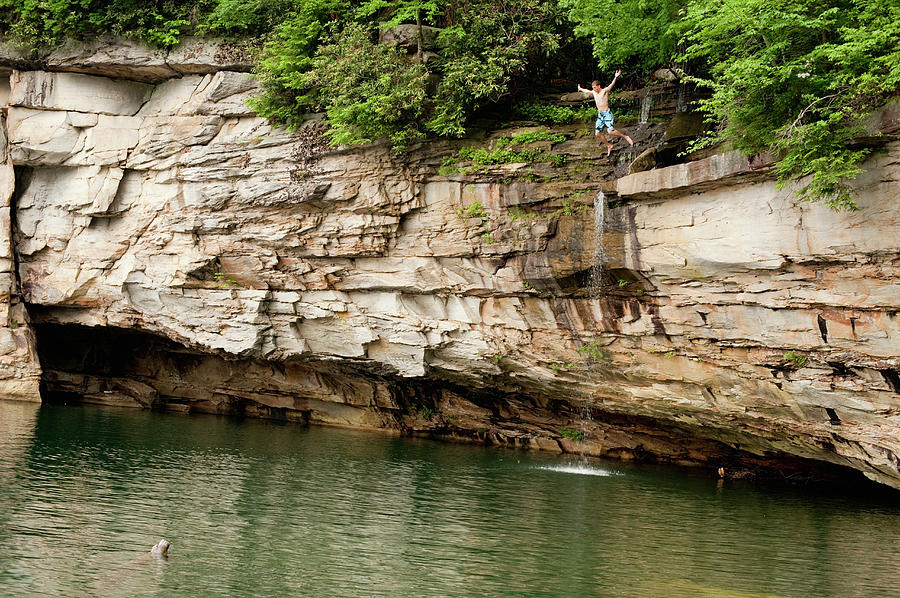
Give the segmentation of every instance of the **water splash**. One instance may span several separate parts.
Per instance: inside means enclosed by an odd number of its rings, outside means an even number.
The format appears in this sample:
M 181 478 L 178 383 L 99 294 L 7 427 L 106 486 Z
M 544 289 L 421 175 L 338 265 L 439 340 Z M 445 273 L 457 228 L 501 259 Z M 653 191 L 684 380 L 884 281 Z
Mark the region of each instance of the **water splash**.
M 594 201 L 594 222 L 595 228 L 596 250 L 595 258 L 590 270 L 588 291 L 591 298 L 596 298 L 600 296 L 602 285 L 603 266 L 607 259 L 603 245 L 603 234 L 605 223 L 606 197 L 602 191 L 598 191 Z
M 581 475 L 602 476 L 610 476 L 617 475 L 616 473 L 602 468 L 594 467 L 582 462 L 582 463 L 542 466 L 537 468 L 541 470 Z
M 652 105 L 652 97 L 648 90 L 643 96 L 641 100 L 641 110 L 639 123 L 644 124 L 648 123 L 649 118 Z

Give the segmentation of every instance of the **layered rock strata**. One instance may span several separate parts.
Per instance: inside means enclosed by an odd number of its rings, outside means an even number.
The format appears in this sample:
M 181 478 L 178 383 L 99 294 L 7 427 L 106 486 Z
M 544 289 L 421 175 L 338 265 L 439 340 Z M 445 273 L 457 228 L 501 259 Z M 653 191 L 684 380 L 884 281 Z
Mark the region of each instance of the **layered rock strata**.
M 900 142 L 889 142 L 856 183 L 861 211 L 837 214 L 820 205 L 799 203 L 771 180 L 765 166 L 730 154 L 616 178 L 648 143 L 665 135 L 662 123 L 631 128 L 640 147 L 605 158 L 587 129 L 562 127 L 566 142 L 533 146 L 563 159 L 452 173 L 439 168 L 460 144 L 430 142 L 399 156 L 380 144 L 357 149 L 329 148 L 317 120 L 290 134 L 250 114 L 243 101 L 256 90 L 252 76 L 227 63 L 180 71 L 167 56 L 173 75 L 116 79 L 75 72 L 24 70 L 29 64 L 9 62 L 8 153 L 16 169 L 15 235 L 20 293 L 35 322 L 48 392 L 75 393 L 97 402 L 275 417 L 317 423 L 388 429 L 554 450 L 721 465 L 752 455 L 758 460 L 811 460 L 852 467 L 885 484 L 900 487 L 900 342 L 897 234 Z M 83 51 L 72 70 L 99 72 Z M 490 146 L 506 129 L 461 144 Z

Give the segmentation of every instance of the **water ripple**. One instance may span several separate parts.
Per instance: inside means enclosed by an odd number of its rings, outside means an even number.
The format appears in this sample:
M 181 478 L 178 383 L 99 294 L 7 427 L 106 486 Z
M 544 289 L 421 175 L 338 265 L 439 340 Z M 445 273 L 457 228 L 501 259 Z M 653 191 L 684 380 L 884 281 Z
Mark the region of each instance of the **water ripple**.
M 900 513 L 895 503 L 726 484 L 686 476 L 683 470 L 642 469 L 560 457 L 402 439 L 354 432 L 105 409 L 24 408 L 0 401 L 0 591 L 3 596 L 390 596 L 463 596 L 746 597 L 892 597 L 900 583 Z M 162 536 L 172 542 L 171 557 L 165 564 L 151 561 L 146 551 Z

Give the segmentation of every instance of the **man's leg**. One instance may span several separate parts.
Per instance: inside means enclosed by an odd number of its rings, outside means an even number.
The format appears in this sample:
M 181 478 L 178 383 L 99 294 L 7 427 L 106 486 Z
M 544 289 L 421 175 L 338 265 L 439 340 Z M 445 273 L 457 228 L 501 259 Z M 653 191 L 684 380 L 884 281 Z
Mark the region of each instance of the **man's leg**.
M 595 135 L 606 145 L 607 151 L 607 156 L 611 154 L 612 145 L 605 136 L 602 131 L 596 130 Z
M 612 135 L 617 136 L 626 140 L 629 144 L 629 145 L 633 146 L 634 144 L 633 140 L 628 136 L 622 133 L 617 130 L 608 130 L 608 132 Z

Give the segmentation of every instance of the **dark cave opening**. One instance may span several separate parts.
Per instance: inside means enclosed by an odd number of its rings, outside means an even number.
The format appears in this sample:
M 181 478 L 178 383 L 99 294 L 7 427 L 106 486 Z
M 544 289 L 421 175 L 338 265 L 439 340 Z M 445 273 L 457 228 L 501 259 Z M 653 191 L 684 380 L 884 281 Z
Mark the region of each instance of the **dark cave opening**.
M 487 388 L 469 388 L 459 379 L 406 379 L 371 372 L 362 367 L 323 361 L 277 363 L 205 353 L 144 330 L 48 323 L 39 315 L 34 327 L 43 375 L 41 392 L 45 403 L 92 404 L 259 418 L 300 423 L 393 430 L 408 435 L 521 448 L 539 448 L 531 438 L 540 437 L 551 442 L 580 413 L 579 402 Z M 653 419 L 592 409 L 590 437 L 606 439 L 591 447 L 563 442 L 561 450 L 640 462 L 699 466 L 713 475 L 721 467 L 728 478 L 809 482 L 861 482 L 860 472 L 842 466 L 781 454 L 752 455 L 740 447 Z M 480 416 L 446 412 L 449 396 L 483 411 Z

